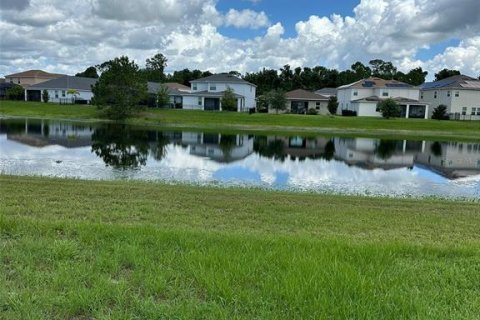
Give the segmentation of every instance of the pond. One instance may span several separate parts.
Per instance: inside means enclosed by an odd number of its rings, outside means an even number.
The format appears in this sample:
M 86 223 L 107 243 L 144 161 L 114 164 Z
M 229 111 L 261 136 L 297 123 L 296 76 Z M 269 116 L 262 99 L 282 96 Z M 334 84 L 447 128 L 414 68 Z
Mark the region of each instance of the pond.
M 322 136 L 278 136 L 185 131 L 148 129 L 109 123 L 86 123 L 39 120 L 0 119 L 0 173 L 12 175 L 31 175 L 111 180 L 126 179 L 187 183 L 205 185 L 260 187 L 268 189 L 402 197 L 409 196 L 432 196 L 480 199 L 480 144 L 464 142 L 418 141 Z

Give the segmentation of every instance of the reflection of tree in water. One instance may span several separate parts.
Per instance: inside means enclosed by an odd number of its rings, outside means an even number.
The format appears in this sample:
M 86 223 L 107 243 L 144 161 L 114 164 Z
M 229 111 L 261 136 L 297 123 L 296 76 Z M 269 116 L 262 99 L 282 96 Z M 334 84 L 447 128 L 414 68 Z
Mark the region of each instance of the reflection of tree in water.
M 103 160 L 106 165 L 116 168 L 126 169 L 131 168 L 137 168 L 146 164 L 149 149 L 148 138 L 148 132 L 141 130 L 133 130 L 126 125 L 118 124 L 108 124 L 94 130 L 92 137 L 92 151 Z
M 263 156 L 270 158 L 275 158 L 273 159 L 284 161 L 285 159 L 285 145 L 284 141 L 277 139 L 270 141 L 269 142 L 266 136 L 256 136 L 254 142 L 254 151 Z
M 236 146 L 237 136 L 235 135 L 224 135 L 222 134 L 220 138 L 219 147 L 222 151 L 223 155 L 225 161 L 229 161 L 231 158 L 231 153 L 232 149 Z
M 442 154 L 442 146 L 440 142 L 434 142 L 431 146 L 430 148 L 433 155 L 437 157 L 441 156 Z
M 396 149 L 398 141 L 392 140 L 380 140 L 379 144 L 376 148 L 375 153 L 380 159 L 387 160 L 392 157 Z
M 335 145 L 333 140 L 329 140 L 325 146 L 324 151 L 324 158 L 325 160 L 330 161 L 334 158 L 335 152 Z
M 155 160 L 160 161 L 166 156 L 167 152 L 166 146 L 170 143 L 170 139 L 166 136 L 161 133 L 162 132 L 157 132 L 156 135 L 156 143 L 152 145 L 150 151 L 152 156 Z

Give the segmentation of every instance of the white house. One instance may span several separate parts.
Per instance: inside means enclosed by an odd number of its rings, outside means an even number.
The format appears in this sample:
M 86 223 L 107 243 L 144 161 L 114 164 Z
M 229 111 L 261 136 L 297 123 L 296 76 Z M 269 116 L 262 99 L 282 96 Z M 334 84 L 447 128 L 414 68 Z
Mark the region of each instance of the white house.
M 42 101 L 42 91 L 47 90 L 49 94 L 49 102 L 66 103 L 82 103 L 89 104 L 93 96 L 91 87 L 96 83 L 97 79 L 69 76 L 64 76 L 62 77 L 50 80 L 29 86 L 25 91 L 25 101 Z M 74 95 L 68 93 L 70 89 L 76 90 L 76 94 Z
M 242 112 L 256 107 L 256 86 L 242 79 L 227 73 L 220 73 L 203 78 L 191 81 L 191 89 L 190 93 L 183 93 L 183 109 L 210 110 L 222 110 L 221 101 L 223 94 L 228 88 L 232 89 L 237 100 L 237 111 Z
M 464 75 L 457 75 L 442 80 L 423 84 L 421 91 L 421 95 L 420 100 L 431 105 L 430 116 L 433 110 L 433 109 L 440 105 L 445 105 L 447 108 L 447 112 L 452 119 L 467 120 L 480 120 L 480 80 L 475 79 Z
M 389 98 L 393 99 L 398 102 L 402 111 L 401 116 L 407 118 L 427 118 L 429 113 L 429 105 L 424 102 L 420 102 L 420 89 L 402 82 L 394 80 L 386 80 L 376 77 L 372 77 L 342 86 L 337 89 L 337 97 L 339 105 L 337 113 L 340 114 L 346 110 L 354 112 L 359 116 L 381 117 L 381 113 L 377 109 L 377 103 Z

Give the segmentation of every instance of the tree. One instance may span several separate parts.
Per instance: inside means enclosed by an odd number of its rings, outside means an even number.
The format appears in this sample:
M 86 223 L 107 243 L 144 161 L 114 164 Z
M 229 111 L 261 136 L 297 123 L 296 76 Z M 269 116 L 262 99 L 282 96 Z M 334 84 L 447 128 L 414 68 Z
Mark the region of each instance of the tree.
M 328 102 L 327 108 L 331 115 L 335 115 L 337 113 L 338 105 L 338 101 L 336 96 L 330 96 Z
M 128 57 L 123 56 L 106 62 L 98 66 L 101 72 L 101 76 L 92 89 L 94 96 L 94 102 L 100 110 L 104 111 L 106 116 L 112 119 L 118 120 L 127 118 L 135 112 L 141 110 L 139 103 L 147 97 L 147 83 L 140 75 L 138 66 L 134 61 L 130 61 Z
M 432 119 L 443 120 L 448 120 L 449 118 L 449 116 L 447 114 L 447 106 L 441 104 L 434 109 L 432 113 Z
M 372 68 L 372 75 L 376 77 L 380 77 L 384 79 L 390 80 L 394 78 L 397 72 L 397 68 L 390 62 L 386 62 L 380 59 L 374 59 L 369 62 Z
M 451 70 L 446 68 L 442 70 L 435 74 L 435 81 L 439 81 L 446 78 L 457 75 L 461 75 L 460 71 L 456 70 Z
M 146 61 L 146 77 L 148 81 L 161 82 L 165 80 L 165 76 L 164 71 L 167 65 L 167 59 L 163 54 L 159 53 L 158 53 L 151 58 L 147 58 Z
M 97 70 L 94 66 L 90 66 L 84 71 L 80 73 L 75 74 L 76 77 L 82 77 L 93 78 L 97 79 L 99 77 L 97 71 Z
M 375 150 L 375 153 L 380 159 L 387 160 L 392 157 L 395 152 L 396 149 L 398 144 L 398 141 L 392 140 L 385 140 L 381 139 Z
M 226 89 L 228 90 L 225 90 L 221 99 L 222 110 L 225 111 L 237 111 L 237 100 L 234 93 L 233 89 L 229 88 Z
M 285 93 L 283 90 L 273 90 L 267 95 L 267 99 L 271 108 L 275 109 L 277 114 L 278 114 L 279 110 L 285 110 L 287 101 Z
M 6 98 L 9 100 L 25 100 L 25 90 L 22 86 L 18 85 L 14 85 L 13 87 L 7 89 L 6 92 Z
M 367 78 L 371 76 L 371 69 L 367 66 L 363 65 L 362 63 L 357 61 L 357 62 L 352 65 L 351 68 L 354 71 L 357 76 L 358 80 Z
M 73 98 L 74 101 L 78 95 L 80 95 L 79 91 L 75 89 L 68 89 L 66 93 L 67 93 L 68 96 L 72 96 Z
M 48 90 L 44 89 L 42 92 L 42 98 L 43 102 L 48 103 L 50 98 L 49 95 Z
M 419 67 L 409 71 L 409 72 L 402 77 L 397 76 L 396 80 L 402 81 L 409 84 L 414 86 L 418 86 L 424 83 L 427 75 L 428 75 L 428 72 L 423 70 L 421 67 Z
M 168 92 L 168 88 L 164 85 L 160 85 L 159 90 L 158 88 L 156 99 L 157 97 L 157 101 L 156 105 L 161 108 L 167 106 L 170 102 L 170 97 Z
M 387 119 L 391 118 L 398 117 L 400 116 L 401 112 L 400 108 L 396 101 L 390 98 L 383 101 L 382 101 L 377 104 L 377 110 L 381 113 L 383 117 Z

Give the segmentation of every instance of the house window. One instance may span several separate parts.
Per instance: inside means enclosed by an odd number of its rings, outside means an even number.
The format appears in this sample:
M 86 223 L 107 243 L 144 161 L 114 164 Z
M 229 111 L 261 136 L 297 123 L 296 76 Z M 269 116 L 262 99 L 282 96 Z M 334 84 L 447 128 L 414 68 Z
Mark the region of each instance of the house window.
M 320 110 L 320 102 L 316 102 L 316 110 Z
M 198 105 L 201 106 L 202 104 L 202 97 L 198 97 Z
M 455 93 L 455 97 L 459 97 L 459 91 L 456 91 Z
M 62 90 L 62 97 L 65 97 L 66 95 L 66 94 L 65 90 Z
M 462 115 L 466 115 L 467 111 L 467 107 L 463 107 L 462 110 L 462 114 L 461 112 Z
M 354 91 L 353 94 L 353 96 L 358 96 L 358 91 Z
M 58 100 L 59 95 L 58 97 L 58 92 L 59 91 L 55 90 L 55 99 L 56 97 Z
M 20 84 L 20 79 L 18 79 L 17 83 Z
M 195 84 L 192 85 L 193 89 L 193 90 L 197 90 L 197 85 Z
M 476 109 L 474 106 L 471 111 L 471 115 L 476 115 Z
M 437 97 L 437 91 L 435 91 L 434 94 L 434 99 L 438 98 Z
M 447 97 L 450 97 L 451 96 L 451 92 L 449 91 L 447 91 Z
M 383 91 L 385 92 L 382 92 L 382 96 L 387 97 L 389 96 L 389 93 L 387 91 Z
M 420 96 L 420 99 L 424 99 L 423 91 Z
M 480 107 L 477 107 L 477 115 L 480 116 Z
M 216 91 L 216 84 L 210 84 L 210 91 Z

